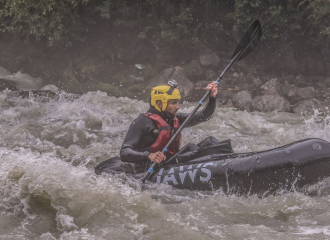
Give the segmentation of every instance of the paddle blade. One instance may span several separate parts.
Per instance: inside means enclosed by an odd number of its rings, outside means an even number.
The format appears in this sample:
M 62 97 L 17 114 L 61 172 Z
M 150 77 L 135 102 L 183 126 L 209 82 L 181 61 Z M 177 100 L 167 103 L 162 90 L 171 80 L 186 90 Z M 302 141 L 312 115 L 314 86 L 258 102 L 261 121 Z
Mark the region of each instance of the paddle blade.
M 238 61 L 244 58 L 254 50 L 259 42 L 262 35 L 262 31 L 261 26 L 259 20 L 254 20 L 250 25 L 240 41 L 232 56 L 232 60 L 234 57 L 239 58 L 235 61 Z

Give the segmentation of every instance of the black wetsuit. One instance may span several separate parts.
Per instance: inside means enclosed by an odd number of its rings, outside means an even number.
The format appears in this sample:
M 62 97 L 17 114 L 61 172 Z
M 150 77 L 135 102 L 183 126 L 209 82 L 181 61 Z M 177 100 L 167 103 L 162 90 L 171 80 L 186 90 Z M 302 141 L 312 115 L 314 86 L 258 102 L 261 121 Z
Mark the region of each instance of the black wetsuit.
M 120 154 L 121 160 L 125 162 L 138 163 L 144 163 L 147 161 L 149 161 L 148 156 L 150 152 L 145 149 L 151 146 L 156 140 L 158 136 L 158 129 L 156 123 L 144 114 L 141 114 L 133 121 L 129 128 L 121 149 Z M 202 122 L 206 121 L 213 117 L 214 112 L 216 107 L 216 97 L 210 97 L 208 103 L 202 110 L 197 112 L 191 119 L 186 127 L 190 127 Z M 179 120 L 180 124 L 181 125 L 189 115 L 189 113 L 177 113 L 176 116 Z M 147 112 L 155 114 L 161 115 L 160 112 L 153 107 L 151 107 Z M 164 119 L 171 126 L 173 126 L 173 122 L 168 119 Z

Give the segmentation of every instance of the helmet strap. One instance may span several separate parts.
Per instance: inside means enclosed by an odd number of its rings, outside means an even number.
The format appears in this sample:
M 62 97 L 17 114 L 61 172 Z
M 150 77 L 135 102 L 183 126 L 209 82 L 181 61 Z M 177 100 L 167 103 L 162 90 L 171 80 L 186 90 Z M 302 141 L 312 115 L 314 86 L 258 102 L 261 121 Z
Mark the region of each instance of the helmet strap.
M 177 86 L 172 87 L 174 86 L 170 86 L 170 89 L 166 92 L 168 95 L 172 95 L 173 92 L 176 87 Z

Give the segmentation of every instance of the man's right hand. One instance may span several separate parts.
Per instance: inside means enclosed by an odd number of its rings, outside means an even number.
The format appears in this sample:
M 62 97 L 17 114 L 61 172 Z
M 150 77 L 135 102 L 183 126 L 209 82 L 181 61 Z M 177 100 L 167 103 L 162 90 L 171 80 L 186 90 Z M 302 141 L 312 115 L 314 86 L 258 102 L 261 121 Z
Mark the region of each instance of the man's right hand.
M 149 154 L 148 157 L 151 161 L 156 163 L 159 164 L 166 159 L 166 157 L 162 152 L 158 151 L 159 152 L 151 153 Z

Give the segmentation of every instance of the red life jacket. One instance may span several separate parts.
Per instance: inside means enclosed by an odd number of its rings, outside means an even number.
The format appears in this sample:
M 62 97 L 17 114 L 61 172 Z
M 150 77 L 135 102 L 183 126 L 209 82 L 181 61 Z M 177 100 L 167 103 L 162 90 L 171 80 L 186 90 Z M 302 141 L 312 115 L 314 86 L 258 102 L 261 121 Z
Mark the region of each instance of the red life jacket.
M 169 124 L 166 123 L 166 122 L 162 117 L 156 114 L 147 113 L 143 114 L 147 116 L 151 119 L 156 123 L 159 130 L 159 134 L 157 139 L 150 147 L 150 151 L 153 152 L 162 151 L 172 137 L 172 130 L 179 129 L 180 125 L 178 118 L 176 117 L 173 119 L 174 123 L 172 128 Z M 181 137 L 181 133 L 180 133 L 172 144 L 168 147 L 166 153 L 165 151 L 165 155 L 167 154 L 171 154 L 171 155 L 179 151 L 180 147 Z

